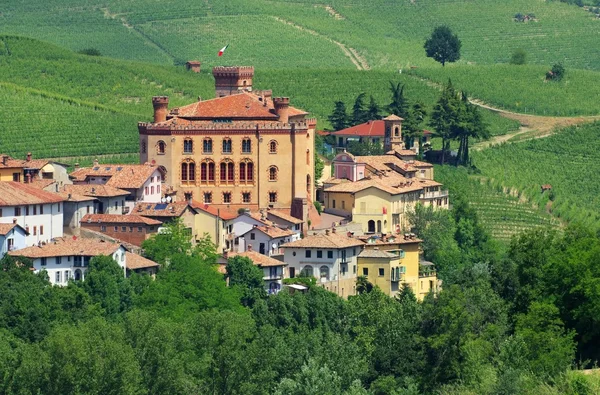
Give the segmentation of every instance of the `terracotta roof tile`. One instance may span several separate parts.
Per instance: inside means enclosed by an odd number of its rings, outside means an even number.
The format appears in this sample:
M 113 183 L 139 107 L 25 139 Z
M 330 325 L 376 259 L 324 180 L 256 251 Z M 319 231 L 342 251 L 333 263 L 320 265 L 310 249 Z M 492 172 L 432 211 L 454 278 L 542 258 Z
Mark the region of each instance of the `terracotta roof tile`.
M 40 169 L 44 166 L 50 162 L 45 159 L 25 160 L 17 159 L 13 158 L 8 155 L 4 154 L 0 154 L 0 168 L 21 168 L 36 169 Z
M 288 237 L 293 235 L 297 232 L 291 231 L 293 230 L 282 229 L 276 226 L 271 226 L 265 225 L 267 226 L 257 226 L 250 230 L 243 234 L 245 234 L 254 231 L 259 231 L 263 233 L 272 238 Z
M 76 185 L 63 185 L 63 194 L 65 193 L 75 195 L 87 196 L 92 197 L 110 197 L 125 196 L 131 194 L 128 192 L 111 186 L 98 184 L 80 184 Z
M 327 234 L 309 235 L 299 240 L 282 245 L 281 248 L 336 248 L 334 249 L 358 246 L 364 246 L 363 242 L 355 238 L 351 238 L 344 234 L 334 233 Z
M 382 250 L 374 249 L 365 249 L 357 256 L 360 258 L 387 258 L 385 259 L 394 258 L 400 258 L 396 255 Z
M 249 258 L 255 265 L 263 267 L 284 266 L 288 264 L 280 261 L 252 250 L 240 253 L 231 252 L 227 254 L 227 258 L 232 258 L 236 256 L 240 256 Z
M 163 223 L 160 221 L 138 215 L 131 214 L 127 215 L 109 214 L 86 214 L 80 222 L 83 223 L 87 222 L 90 223 L 125 223 L 136 224 L 155 225 L 159 225 Z
M 55 242 L 50 242 L 44 245 L 31 247 L 9 252 L 9 255 L 16 256 L 24 256 L 28 258 L 54 257 L 59 256 L 86 256 L 111 255 L 122 245 L 118 243 L 110 243 L 89 239 L 75 239 L 57 238 Z
M 29 234 L 24 228 L 17 224 L 9 223 L 8 224 L 4 223 L 0 223 L 0 235 L 4 236 L 8 234 L 13 228 L 17 227 L 21 228 L 24 232 L 25 234 Z
M 215 206 L 207 204 L 204 204 L 194 200 L 192 203 L 193 208 L 201 210 L 210 214 L 216 217 L 218 215 L 220 219 L 225 220 L 231 220 L 237 218 L 239 215 L 235 212 L 222 207 Z
M 175 203 L 138 203 L 134 208 L 130 214 L 136 215 L 152 217 L 180 217 L 185 211 L 189 206 L 187 202 L 179 202 Z
M 157 263 L 141 256 L 137 254 L 132 253 L 127 250 L 125 254 L 126 258 L 126 268 L 130 270 L 142 269 L 145 268 L 158 267 L 161 266 Z
M 0 206 L 8 206 L 32 204 L 40 204 L 57 203 L 65 200 L 57 194 L 45 191 L 27 184 L 16 182 L 8 181 L 6 182 L 0 182 Z
M 396 121 L 400 121 L 404 120 L 404 119 L 394 114 L 392 114 L 383 119 L 385 120 Z
M 302 224 L 303 222 L 302 220 L 291 216 L 291 215 L 275 209 L 272 209 L 267 211 L 267 216 L 272 215 L 285 221 L 289 222 L 293 224 Z
M 147 181 L 158 168 L 153 165 L 144 164 L 136 165 L 110 164 L 99 164 L 92 167 L 81 168 L 74 171 L 69 175 L 77 182 L 85 182 L 88 178 L 95 177 L 104 177 L 109 178 L 104 185 L 117 188 L 136 189 L 140 188 Z
M 325 192 L 354 193 L 373 187 L 384 191 L 394 195 L 421 190 L 424 186 L 415 179 L 407 179 L 399 175 L 392 174 L 386 177 L 384 176 L 380 178 L 375 177 L 354 182 L 341 183 L 325 189 Z
M 358 136 L 379 137 L 383 138 L 385 135 L 385 125 L 384 121 L 380 120 L 376 120 L 374 121 L 370 121 L 341 130 L 331 133 L 332 135 L 337 136 Z
M 259 100 L 259 96 L 246 92 L 241 93 L 194 103 L 186 106 L 180 107 L 176 110 L 177 117 L 182 118 L 201 119 L 224 118 L 251 119 L 268 119 L 277 120 L 279 116 L 270 111 L 272 107 L 268 104 L 265 107 L 265 102 Z M 171 113 L 176 114 L 173 110 Z

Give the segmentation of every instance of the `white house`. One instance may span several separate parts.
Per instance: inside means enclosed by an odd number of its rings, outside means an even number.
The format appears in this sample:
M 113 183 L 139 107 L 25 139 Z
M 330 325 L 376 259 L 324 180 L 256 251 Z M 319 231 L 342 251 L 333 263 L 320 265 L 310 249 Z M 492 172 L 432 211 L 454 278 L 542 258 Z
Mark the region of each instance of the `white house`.
M 271 209 L 267 211 L 267 219 L 273 222 L 283 228 L 290 229 L 300 232 L 302 232 L 304 223 L 303 221 L 288 214 L 278 210 Z
M 281 246 L 286 243 L 298 240 L 301 238 L 301 232 L 297 230 L 282 229 L 277 226 L 269 225 L 257 225 L 247 232 L 240 236 L 239 252 L 251 249 L 250 245 L 261 254 L 269 256 L 279 255 L 283 254 Z
M 345 298 L 356 293 L 357 265 L 357 257 L 365 243 L 357 239 L 343 234 L 337 234 L 334 228 L 332 231 L 327 230 L 325 234 L 315 234 L 306 236 L 302 239 L 282 245 L 284 252 L 284 262 L 288 264 L 289 277 L 311 276 L 316 278 L 319 285 Z
M 134 165 L 112 164 L 100 164 L 96 160 L 91 168 L 79 168 L 70 174 L 73 183 L 78 185 L 85 184 L 89 184 L 104 185 L 124 190 L 130 193 L 125 199 L 127 208 L 131 211 L 137 203 L 160 203 L 162 195 L 161 188 L 164 177 L 164 170 L 154 165 L 146 164 Z
M 224 255 L 224 258 L 231 258 L 237 256 L 247 257 L 257 266 L 263 270 L 263 279 L 266 291 L 270 294 L 275 294 L 281 291 L 283 278 L 286 278 L 286 272 L 285 268 L 287 264 L 257 252 L 250 248 L 248 251 L 240 253 L 228 253 Z
M 28 234 L 25 241 L 26 245 L 30 246 L 49 241 L 54 238 L 63 237 L 63 198 L 57 194 L 45 191 L 30 185 L 17 182 L 0 182 L 0 223 L 11 224 L 16 223 L 25 229 Z
M 66 285 L 70 279 L 80 280 L 84 280 L 86 275 L 89 264 L 91 258 L 102 255 L 109 256 L 115 260 L 123 270 L 123 276 L 126 276 L 126 249 L 120 244 L 88 239 L 59 239 L 43 245 L 31 247 L 9 252 L 9 255 L 17 257 L 22 256 L 32 260 L 34 271 L 37 272 L 44 270 L 48 273 L 49 281 L 54 285 Z
M 121 215 L 131 212 L 131 208 L 127 208 L 126 202 L 130 194 L 129 192 L 115 187 L 104 185 L 85 184 L 81 185 L 64 185 L 60 193 L 65 200 L 66 211 L 65 215 L 70 218 L 64 221 L 73 227 L 79 227 L 79 222 L 84 215 L 97 213 L 102 214 L 117 214 Z M 91 200 L 86 199 L 91 198 Z
M 26 239 L 27 233 L 24 228 L 17 224 L 0 224 L 0 259 L 4 257 L 7 252 L 23 248 L 25 248 L 26 244 Z

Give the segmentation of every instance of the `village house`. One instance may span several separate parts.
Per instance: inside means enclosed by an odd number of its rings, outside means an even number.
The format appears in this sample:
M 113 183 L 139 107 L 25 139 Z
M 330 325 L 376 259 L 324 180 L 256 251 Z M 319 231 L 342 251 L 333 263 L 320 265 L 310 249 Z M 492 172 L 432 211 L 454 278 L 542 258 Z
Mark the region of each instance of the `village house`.
M 124 200 L 122 215 L 131 211 L 134 205 L 141 202 L 152 203 L 160 203 L 162 196 L 161 190 L 164 174 L 157 166 L 146 164 L 134 165 L 112 164 L 100 164 L 96 160 L 91 168 L 79 168 L 72 172 L 70 175 L 74 185 L 103 185 L 128 192 Z
M 141 161 L 156 163 L 163 171 L 166 183 L 173 186 L 180 200 L 188 201 L 192 199 L 204 204 L 214 205 L 235 210 L 246 208 L 253 210 L 272 208 L 284 210 L 295 217 L 306 221 L 313 206 L 314 186 L 314 138 L 316 119 L 307 118 L 307 113 L 291 106 L 289 97 L 272 97 L 272 91 L 252 91 L 254 67 L 215 67 L 213 71 L 217 98 L 205 100 L 168 110 L 169 98 L 162 96 L 153 98 L 154 122 L 139 122 L 140 150 Z
M 252 244 L 258 253 L 269 256 L 279 256 L 283 254 L 281 246 L 286 243 L 295 241 L 300 239 L 301 235 L 300 231 L 288 229 L 283 229 L 273 224 L 268 225 L 257 225 L 240 236 L 240 242 L 239 251 L 246 251 L 250 249 Z
M 370 283 L 379 287 L 383 292 L 392 297 L 396 295 L 402 290 L 402 285 L 407 284 L 411 288 L 418 300 L 422 300 L 430 291 L 437 292 L 438 284 L 435 268 L 431 262 L 420 261 L 420 244 L 423 242 L 412 234 L 403 235 L 370 236 L 359 238 L 366 243 L 364 248 L 358 257 L 359 275 L 365 276 Z
M 364 244 L 361 240 L 342 234 L 338 234 L 335 229 L 326 230 L 325 234 L 312 234 L 293 242 L 287 243 L 281 246 L 284 250 L 284 260 L 288 265 L 289 278 L 300 277 L 316 277 L 318 285 L 344 298 L 356 294 L 357 264 L 357 258 Z
M 234 241 L 233 232 L 233 221 L 239 216 L 236 212 L 216 206 L 200 203 L 196 201 L 192 201 L 192 206 L 196 211 L 195 222 L 198 235 L 208 235 L 217 247 L 217 251 L 232 251 Z
M 293 230 L 297 232 L 303 233 L 304 229 L 304 223 L 302 220 L 298 219 L 278 210 L 269 209 L 266 213 L 266 218 L 276 224 L 281 228 L 286 229 Z
M 196 242 L 205 235 L 199 233 L 196 226 L 195 216 L 197 212 L 193 207 L 186 202 L 173 202 L 171 203 L 138 203 L 133 209 L 132 214 L 149 218 L 165 223 L 171 222 L 177 219 L 179 219 L 190 236 L 192 241 Z
M 126 276 L 129 277 L 132 273 L 143 274 L 148 274 L 154 278 L 160 266 L 159 264 L 132 252 L 126 250 L 125 254 L 126 272 Z
M 26 247 L 26 237 L 28 234 L 26 230 L 18 224 L 14 223 L 0 223 L 0 259 L 2 259 L 6 253 Z
M 286 268 L 287 264 L 283 262 L 257 252 L 253 250 L 250 244 L 247 251 L 238 253 L 229 252 L 223 256 L 227 259 L 239 256 L 249 258 L 254 264 L 263 270 L 263 279 L 265 286 L 265 290 L 270 294 L 277 294 L 282 288 L 284 278 L 286 278 Z
M 131 271 L 138 271 L 149 270 L 154 273 L 158 264 L 141 257 L 133 257 L 122 244 L 99 241 L 92 239 L 68 239 L 58 238 L 53 241 L 39 246 L 29 247 L 8 253 L 14 257 L 23 257 L 31 259 L 33 263 L 33 268 L 36 273 L 43 270 L 47 272 L 51 285 L 66 286 L 69 280 L 85 280 L 90 260 L 94 257 L 103 255 L 108 256 L 115 260 L 123 270 L 123 277 L 128 272 L 127 257 L 132 260 Z
M 128 212 L 125 208 L 125 200 L 131 194 L 127 191 L 106 185 L 86 184 L 78 185 L 64 185 L 58 194 L 65 199 L 65 216 L 64 221 L 66 226 L 73 228 L 78 228 L 84 215 L 89 214 L 122 214 Z
M 0 223 L 11 224 L 17 224 L 26 230 L 27 234 L 25 242 L 27 246 L 35 245 L 39 243 L 46 242 L 56 237 L 62 237 L 63 233 L 63 198 L 56 194 L 39 189 L 30 185 L 18 182 L 9 181 L 7 182 L 0 182 Z
M 385 135 L 385 120 L 372 120 L 370 121 L 331 133 L 331 135 L 335 137 L 336 143 L 336 148 L 343 150 L 348 148 L 348 144 L 352 142 L 364 143 L 383 144 Z
M 4 154 L 0 154 L 0 181 L 10 181 L 30 183 L 39 180 L 54 180 L 58 185 L 62 185 L 66 183 L 70 183 L 67 171 L 67 165 L 45 159 L 33 159 L 31 153 L 28 153 L 25 160 L 16 159 Z
M 86 214 L 81 221 L 81 227 L 104 234 L 108 236 L 140 247 L 144 241 L 157 232 L 162 222 L 157 220 L 134 214 L 125 215 L 103 214 Z

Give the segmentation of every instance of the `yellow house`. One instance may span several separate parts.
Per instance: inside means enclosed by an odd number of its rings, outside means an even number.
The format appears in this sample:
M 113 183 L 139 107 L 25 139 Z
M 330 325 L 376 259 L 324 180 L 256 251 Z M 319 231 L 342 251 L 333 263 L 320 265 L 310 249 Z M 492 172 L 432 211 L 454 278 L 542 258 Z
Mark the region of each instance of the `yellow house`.
M 194 217 L 195 223 L 195 227 L 197 238 L 202 237 L 207 233 L 210 237 L 212 242 L 216 244 L 218 251 L 226 251 L 230 249 L 230 245 L 233 241 L 233 226 L 231 221 L 239 216 L 236 212 L 215 206 L 201 203 L 196 201 L 192 201 L 192 207 L 197 211 Z
M 381 238 L 377 237 L 365 237 L 365 249 L 358 255 L 358 268 L 359 275 L 365 276 L 372 284 L 378 286 L 383 292 L 392 297 L 402 290 L 402 285 L 406 283 L 410 286 L 418 300 L 422 300 L 430 291 L 437 292 L 438 284 L 435 269 L 432 263 L 419 261 L 419 247 L 422 240 L 416 238 L 411 234 L 407 234 L 403 237 L 385 236 Z
M 22 160 L 18 160 L 14 159 L 7 155 L 0 155 L 0 181 L 14 181 L 19 182 L 23 181 L 25 165 Z

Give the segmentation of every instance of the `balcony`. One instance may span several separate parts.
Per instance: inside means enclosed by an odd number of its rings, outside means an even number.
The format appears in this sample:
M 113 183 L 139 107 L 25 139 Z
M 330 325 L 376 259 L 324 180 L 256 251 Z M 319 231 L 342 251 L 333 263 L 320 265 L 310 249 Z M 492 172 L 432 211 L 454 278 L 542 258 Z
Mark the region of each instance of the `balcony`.
M 448 190 L 440 190 L 442 191 L 425 192 L 421 193 L 419 198 L 422 199 L 430 199 L 441 198 L 449 196 L 449 194 Z
M 276 275 L 268 275 L 263 277 L 264 282 L 265 281 L 278 280 L 282 280 L 283 276 L 282 274 L 278 274 Z

